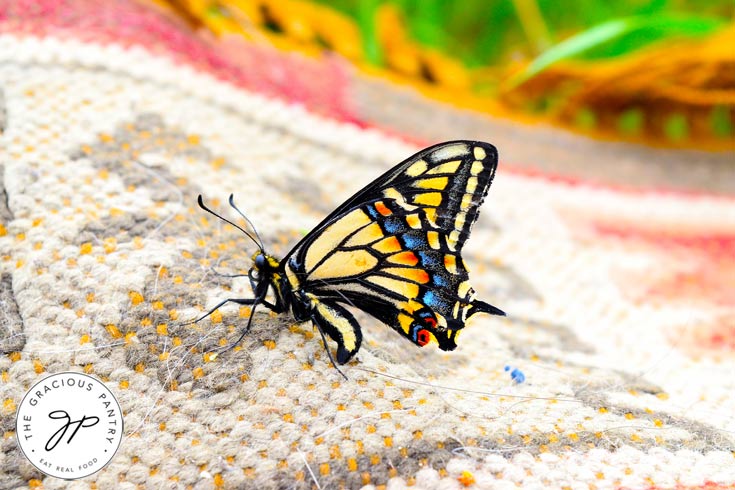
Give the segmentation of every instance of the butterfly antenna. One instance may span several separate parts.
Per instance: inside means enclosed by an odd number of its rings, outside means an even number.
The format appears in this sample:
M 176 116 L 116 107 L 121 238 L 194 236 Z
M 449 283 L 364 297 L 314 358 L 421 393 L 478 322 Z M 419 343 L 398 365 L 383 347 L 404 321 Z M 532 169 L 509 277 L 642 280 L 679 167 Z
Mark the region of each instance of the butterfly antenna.
M 230 224 L 241 231 L 253 241 L 264 254 L 263 246 L 249 233 L 244 229 L 235 223 L 229 220 L 218 214 L 206 206 L 203 202 L 201 193 L 198 197 L 198 205 L 203 209 L 213 215 L 226 222 Z
M 261 238 L 257 230 L 253 224 L 245 214 L 235 205 L 234 200 L 234 194 L 230 194 L 228 201 L 232 208 L 236 210 L 238 214 L 240 214 L 243 218 L 253 230 L 260 244 L 261 251 L 264 250 L 263 243 Z

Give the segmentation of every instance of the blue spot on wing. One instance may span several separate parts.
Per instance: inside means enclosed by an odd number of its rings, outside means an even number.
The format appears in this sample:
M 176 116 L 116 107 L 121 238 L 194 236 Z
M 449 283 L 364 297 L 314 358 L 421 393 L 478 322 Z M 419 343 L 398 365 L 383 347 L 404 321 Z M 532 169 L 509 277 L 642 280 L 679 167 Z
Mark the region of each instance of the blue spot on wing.
M 435 286 L 440 287 L 448 287 L 450 283 L 449 282 L 446 277 L 443 276 L 439 274 L 435 273 L 434 275 L 433 273 L 432 281 Z
M 437 298 L 433 291 L 426 291 L 424 295 L 423 296 L 423 300 L 426 305 L 431 306 L 435 306 L 437 303 Z
M 392 234 L 390 235 L 395 235 L 399 233 L 404 230 L 404 225 L 401 220 L 393 216 L 392 216 L 385 219 L 383 225 L 387 233 Z
M 437 267 L 440 265 L 438 257 L 434 254 L 424 251 L 418 253 L 422 264 L 425 268 L 432 269 Z
M 422 297 L 423 303 L 437 311 L 450 311 L 451 307 L 449 303 L 431 290 L 427 290 Z
M 419 250 L 427 246 L 426 236 L 414 234 L 404 234 L 401 238 L 407 249 L 412 250 Z M 422 264 L 423 262 L 423 255 L 422 257 Z
M 370 205 L 368 205 L 366 210 L 370 217 L 374 220 L 375 220 L 380 216 L 378 212 L 374 206 Z

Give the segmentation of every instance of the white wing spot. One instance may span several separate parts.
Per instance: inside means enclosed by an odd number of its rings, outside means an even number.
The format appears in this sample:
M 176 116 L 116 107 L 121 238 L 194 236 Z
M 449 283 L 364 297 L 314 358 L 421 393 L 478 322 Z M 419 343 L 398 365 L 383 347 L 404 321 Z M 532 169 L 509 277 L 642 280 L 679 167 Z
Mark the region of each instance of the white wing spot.
M 434 162 L 438 161 L 448 160 L 464 156 L 468 153 L 468 149 L 466 145 L 461 143 L 450 145 L 436 150 L 431 154 L 431 158 Z

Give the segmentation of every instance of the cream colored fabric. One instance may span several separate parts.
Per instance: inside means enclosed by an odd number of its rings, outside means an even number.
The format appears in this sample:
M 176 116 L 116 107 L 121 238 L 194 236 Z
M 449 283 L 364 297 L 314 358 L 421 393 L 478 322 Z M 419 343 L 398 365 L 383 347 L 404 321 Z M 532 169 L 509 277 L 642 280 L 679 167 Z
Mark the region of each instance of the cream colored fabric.
M 358 315 L 365 339 L 355 361 L 345 366 L 346 382 L 330 364 L 319 337 L 310 324 L 295 325 L 290 315 L 273 316 L 260 310 L 240 347 L 213 359 L 205 353 L 238 337 L 250 311 L 230 304 L 199 324 L 183 325 L 226 297 L 250 297 L 247 279 L 217 276 L 247 271 L 254 248 L 245 236 L 196 207 L 197 194 L 228 217 L 237 218 L 225 203 L 230 192 L 258 228 L 273 255 L 281 256 L 331 209 L 417 148 L 383 134 L 315 116 L 300 108 L 240 90 L 144 50 L 5 35 L 0 50 L 2 181 L 8 201 L 2 202 L 0 356 L 3 439 L 0 486 L 11 489 L 41 480 L 46 488 L 248 488 L 356 488 L 366 484 L 421 488 L 510 487 L 636 488 L 735 482 L 732 356 L 691 355 L 692 331 L 733 313 L 695 300 L 652 301 L 625 288 L 635 274 L 680 266 L 679 258 L 621 240 L 604 241 L 589 231 L 597 218 L 613 222 L 646 213 L 653 222 L 728 229 L 735 227 L 735 204 L 732 200 L 630 193 L 561 184 L 514 175 L 502 164 L 464 253 L 478 297 L 508 311 L 505 320 L 478 315 L 460 336 L 458 350 L 447 354 L 430 345 L 420 350 L 365 314 Z M 126 436 L 111 465 L 83 482 L 69 483 L 44 477 L 26 462 L 14 441 L 14 411 L 27 389 L 44 375 L 66 370 L 87 372 L 104 380 L 119 399 L 125 418 Z M 505 365 L 524 371 L 526 382 L 514 384 Z

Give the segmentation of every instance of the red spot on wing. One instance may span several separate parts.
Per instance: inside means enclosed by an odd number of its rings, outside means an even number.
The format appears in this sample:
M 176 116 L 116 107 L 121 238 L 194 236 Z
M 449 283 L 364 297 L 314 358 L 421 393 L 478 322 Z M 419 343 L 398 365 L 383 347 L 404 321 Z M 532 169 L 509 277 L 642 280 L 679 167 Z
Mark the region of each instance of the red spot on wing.
M 430 338 L 430 334 L 426 329 L 422 329 L 417 332 L 417 343 L 419 346 L 423 346 L 430 342 L 431 336 Z

